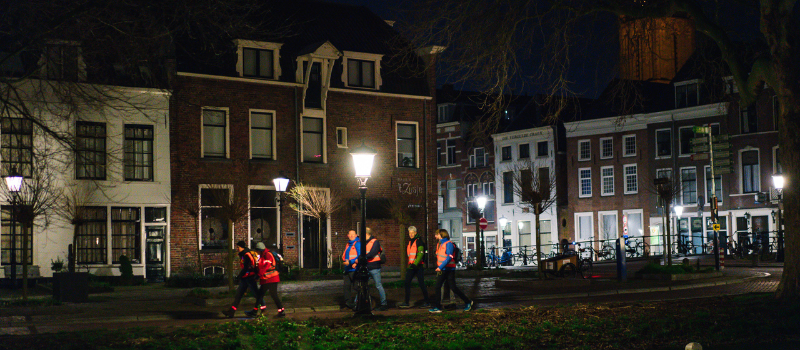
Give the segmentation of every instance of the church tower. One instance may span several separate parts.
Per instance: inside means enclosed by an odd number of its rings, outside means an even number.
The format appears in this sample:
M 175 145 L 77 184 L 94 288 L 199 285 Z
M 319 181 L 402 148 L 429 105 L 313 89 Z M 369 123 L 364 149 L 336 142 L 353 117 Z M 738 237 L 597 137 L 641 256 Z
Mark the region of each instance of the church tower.
M 695 28 L 692 21 L 688 18 L 682 17 L 635 19 L 623 17 L 619 19 L 620 65 L 620 77 L 623 79 L 669 83 L 695 50 Z

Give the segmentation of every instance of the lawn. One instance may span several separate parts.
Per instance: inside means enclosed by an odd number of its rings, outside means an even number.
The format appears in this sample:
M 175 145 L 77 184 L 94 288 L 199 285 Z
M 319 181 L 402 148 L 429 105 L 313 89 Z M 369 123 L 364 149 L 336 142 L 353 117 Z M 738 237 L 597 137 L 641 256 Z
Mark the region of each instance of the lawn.
M 134 329 L 64 333 L 33 336 L 0 336 L 0 344 L 15 344 L 14 349 L 310 349 L 489 349 L 682 349 L 685 344 L 694 341 L 703 344 L 706 349 L 723 348 L 738 344 L 800 342 L 800 301 L 782 302 L 774 299 L 771 294 L 752 294 L 744 296 L 656 302 L 597 304 L 573 304 L 554 307 L 534 307 L 494 310 L 481 310 L 471 313 L 456 311 L 439 314 L 420 314 L 405 316 L 378 316 L 374 319 L 343 318 L 322 320 L 314 319 L 298 322 L 263 318 L 247 321 L 236 321 L 220 324 L 187 327 L 167 333 L 154 329 Z

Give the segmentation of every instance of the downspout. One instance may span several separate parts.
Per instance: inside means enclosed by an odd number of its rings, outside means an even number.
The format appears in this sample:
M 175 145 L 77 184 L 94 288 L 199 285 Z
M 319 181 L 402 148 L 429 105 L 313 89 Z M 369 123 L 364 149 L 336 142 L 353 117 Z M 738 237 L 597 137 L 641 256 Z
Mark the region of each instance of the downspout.
M 428 154 L 430 131 L 427 126 L 428 122 L 427 113 L 427 100 L 423 100 L 423 109 L 422 113 L 423 119 L 423 129 L 425 130 L 424 165 L 425 165 L 424 170 L 425 195 L 424 199 L 425 207 L 425 241 L 426 247 L 429 247 L 428 243 L 429 231 L 430 228 L 429 221 L 430 214 L 429 209 L 429 191 Z M 426 254 L 428 259 L 427 263 L 430 263 L 430 254 Z
M 296 163 L 295 168 L 295 183 L 300 183 L 300 147 L 301 143 L 300 136 L 300 119 L 301 117 L 298 106 L 298 91 L 296 87 L 294 89 L 294 112 L 296 116 L 295 122 L 296 140 L 295 144 L 297 145 L 295 148 L 296 155 L 295 156 Z M 297 218 L 296 242 L 297 248 L 298 266 L 303 267 L 301 256 L 302 244 L 302 217 L 298 213 Z

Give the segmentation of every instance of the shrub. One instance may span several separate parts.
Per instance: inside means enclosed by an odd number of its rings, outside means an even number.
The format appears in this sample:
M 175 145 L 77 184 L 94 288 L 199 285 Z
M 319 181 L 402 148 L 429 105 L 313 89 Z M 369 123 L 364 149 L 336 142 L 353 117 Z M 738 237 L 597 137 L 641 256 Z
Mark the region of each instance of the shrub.
M 207 299 L 211 297 L 211 293 L 207 289 L 199 288 L 194 288 L 186 295 L 190 297 L 195 297 L 205 299 Z
M 128 281 L 132 280 L 133 276 L 133 270 L 132 265 L 130 260 L 126 255 L 121 255 L 119 262 L 120 264 L 119 269 L 123 280 Z
M 204 275 L 195 273 L 193 274 L 176 274 L 166 279 L 165 286 L 175 288 L 185 288 L 208 287 L 213 287 L 222 286 L 226 284 L 225 274 L 220 274 Z

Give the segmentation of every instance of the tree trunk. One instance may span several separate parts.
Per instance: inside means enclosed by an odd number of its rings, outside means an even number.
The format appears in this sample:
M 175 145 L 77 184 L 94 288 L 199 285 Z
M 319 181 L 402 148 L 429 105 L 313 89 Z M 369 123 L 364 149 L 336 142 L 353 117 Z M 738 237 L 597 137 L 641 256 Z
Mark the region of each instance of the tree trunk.
M 408 244 L 408 240 L 407 229 L 405 224 L 400 224 L 400 236 L 399 242 L 401 243 L 401 253 L 399 254 L 399 258 L 400 274 L 401 280 L 405 280 L 406 273 L 408 262 L 407 264 L 407 260 L 408 256 L 402 252 L 402 250 L 406 248 Z
M 665 209 L 666 218 L 665 239 L 666 249 L 664 255 L 667 261 L 667 266 L 672 266 L 671 243 L 671 229 L 670 231 L 671 224 L 670 211 L 671 201 L 666 202 L 666 211 Z
M 777 298 L 796 298 L 800 293 L 800 239 L 799 233 L 800 223 L 800 171 L 799 166 L 800 164 L 800 90 L 796 93 L 786 91 L 784 97 L 780 102 L 782 110 L 780 114 L 779 123 L 780 161 L 785 182 L 782 197 L 785 212 L 784 221 L 784 228 L 785 255 L 783 275 L 776 292 Z M 795 81 L 794 87 L 800 89 Z M 798 72 L 792 76 L 797 77 Z M 786 68 L 790 70 L 798 70 L 794 69 Z
M 327 243 L 323 234 L 323 225 L 327 222 L 327 217 L 321 216 L 323 217 L 318 218 L 318 230 L 319 234 L 318 238 L 319 248 L 319 271 L 321 272 L 327 268 Z
M 28 252 L 27 248 L 29 244 L 28 240 L 28 236 L 26 230 L 27 225 L 23 222 L 20 226 L 21 226 L 22 236 L 22 248 L 23 280 L 23 301 L 27 301 L 28 293 Z

